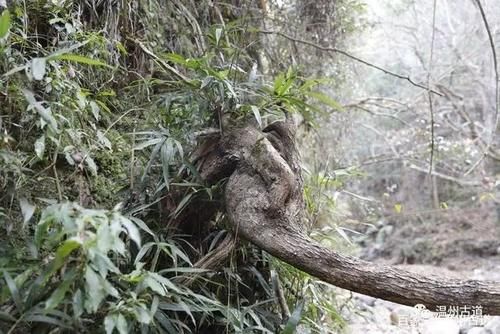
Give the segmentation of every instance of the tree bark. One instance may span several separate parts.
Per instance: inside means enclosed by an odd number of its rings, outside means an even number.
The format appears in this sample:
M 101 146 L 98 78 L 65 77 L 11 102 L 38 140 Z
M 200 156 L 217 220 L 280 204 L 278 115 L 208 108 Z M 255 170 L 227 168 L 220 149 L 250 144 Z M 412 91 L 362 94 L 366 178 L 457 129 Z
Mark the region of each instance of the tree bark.
M 217 139 L 217 145 L 199 161 L 200 175 L 211 183 L 219 181 L 221 177 L 230 175 L 225 190 L 225 202 L 227 213 L 236 233 L 274 256 L 330 284 L 359 293 L 406 305 L 424 304 L 430 311 L 435 311 L 437 306 L 482 306 L 483 314 L 500 315 L 500 283 L 486 281 L 451 279 L 445 277 L 425 276 L 388 266 L 373 264 L 353 257 L 341 255 L 311 239 L 304 232 L 304 207 L 302 193 L 302 180 L 293 138 L 293 130 L 285 123 L 273 124 L 273 137 L 252 127 L 234 129 Z

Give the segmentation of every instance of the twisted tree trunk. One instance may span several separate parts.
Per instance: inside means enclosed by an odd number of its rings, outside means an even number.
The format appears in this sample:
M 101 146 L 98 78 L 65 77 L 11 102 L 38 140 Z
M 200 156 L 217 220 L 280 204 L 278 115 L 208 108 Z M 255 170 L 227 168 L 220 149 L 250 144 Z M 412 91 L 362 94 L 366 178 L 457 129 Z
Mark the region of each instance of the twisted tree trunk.
M 229 176 L 225 191 L 225 199 L 226 209 L 236 233 L 274 256 L 324 281 L 342 288 L 390 301 L 407 305 L 425 304 L 429 310 L 435 310 L 437 306 L 462 305 L 481 305 L 485 314 L 500 315 L 500 283 L 483 281 L 448 279 L 444 277 L 424 276 L 388 266 L 374 264 L 352 257 L 341 255 L 321 245 L 304 234 L 302 183 L 298 158 L 293 140 L 293 130 L 285 123 L 275 123 L 262 132 L 252 127 L 234 129 L 219 138 L 199 163 L 201 176 L 209 183 L 214 183 L 225 177 Z

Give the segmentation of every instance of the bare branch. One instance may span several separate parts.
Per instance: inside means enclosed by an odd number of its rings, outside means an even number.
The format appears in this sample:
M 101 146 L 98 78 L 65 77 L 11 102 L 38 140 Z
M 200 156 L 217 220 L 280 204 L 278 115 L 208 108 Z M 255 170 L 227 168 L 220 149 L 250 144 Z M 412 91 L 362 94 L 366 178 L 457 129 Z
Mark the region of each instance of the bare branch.
M 138 40 L 128 38 L 133 42 L 136 43 L 143 51 L 144 52 L 154 59 L 160 66 L 161 67 L 177 76 L 179 78 L 186 83 L 190 85 L 192 85 L 192 84 L 189 78 L 188 78 L 171 66 L 165 61 L 159 57 L 153 52 L 146 47 L 145 44 Z
M 429 169 L 427 169 L 411 164 L 409 168 L 423 173 L 427 173 L 433 176 L 435 176 L 442 179 L 453 182 L 461 186 L 480 186 L 482 182 L 471 180 L 461 180 L 458 178 L 453 177 L 448 175 L 437 172 L 434 169 L 433 171 L 429 173 Z
M 343 107 L 347 109 L 348 108 L 355 108 L 366 112 L 372 115 L 377 116 L 391 118 L 396 120 L 407 126 L 412 126 L 407 122 L 405 121 L 393 114 L 387 113 L 380 113 L 376 112 L 364 107 L 359 104 L 350 104 L 348 105 L 344 105 Z
M 278 31 L 273 31 L 261 30 L 258 32 L 265 34 L 274 34 L 285 38 L 291 41 L 302 44 L 310 46 L 320 50 L 328 52 L 332 52 L 340 54 L 346 57 L 361 63 L 369 67 L 374 68 L 388 75 L 401 79 L 406 80 L 415 86 L 420 88 L 431 92 L 439 96 L 443 96 L 441 92 L 436 91 L 414 81 L 407 75 L 403 75 L 386 69 L 362 59 L 347 52 L 343 50 L 337 48 L 329 47 L 322 46 L 308 41 L 300 39 L 294 37 Z
M 471 173 L 482 161 L 485 157 L 489 155 L 490 149 L 495 136 L 495 133 L 497 129 L 499 120 L 499 76 L 497 60 L 496 49 L 493 38 L 487 18 L 480 0 L 474 0 L 478 7 L 486 30 L 488 35 L 491 50 L 492 54 L 494 67 L 495 77 L 495 119 L 491 137 L 486 146 L 481 157 L 472 165 L 470 169 L 465 172 L 464 175 L 465 176 Z
M 430 115 L 431 127 L 431 145 L 430 156 L 429 175 L 433 170 L 434 159 L 435 137 L 435 126 L 433 104 L 432 95 L 429 88 L 428 93 L 428 98 Z M 427 76 L 427 88 L 430 87 L 433 58 L 434 50 L 436 18 L 436 5 L 437 1 L 435 0 L 433 2 L 432 27 L 432 31 L 430 52 L 428 69 Z M 435 190 L 433 188 L 433 193 Z M 434 188 L 434 186 L 431 187 Z

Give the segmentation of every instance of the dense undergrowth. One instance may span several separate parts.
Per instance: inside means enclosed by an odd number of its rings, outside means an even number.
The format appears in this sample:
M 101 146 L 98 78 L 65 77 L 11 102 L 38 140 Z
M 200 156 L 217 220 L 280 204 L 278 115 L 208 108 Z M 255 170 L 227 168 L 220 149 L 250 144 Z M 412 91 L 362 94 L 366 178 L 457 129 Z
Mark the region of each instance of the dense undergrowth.
M 330 288 L 240 240 L 217 269 L 195 265 L 215 251 L 229 233 L 224 212 L 182 225 L 182 217 L 193 200 L 208 205 L 220 202 L 224 184 L 208 187 L 199 179 L 194 148 L 206 137 L 227 127 L 253 121 L 259 127 L 283 116 L 283 112 L 299 114 L 305 124 L 311 125 L 326 111 L 339 106 L 316 89 L 321 80 L 306 79 L 306 70 L 289 66 L 294 62 L 267 58 L 268 74 L 255 76 L 256 63 L 263 72 L 262 41 L 259 36 L 261 8 L 249 3 L 200 1 L 12 1 L 2 11 L 0 21 L 0 282 L 0 333 L 107 332 L 175 333 L 294 332 L 300 319 L 303 327 L 319 331 L 319 324 L 328 323 L 331 328 L 341 325 Z M 319 205 L 314 193 L 326 185 L 323 181 L 309 185 L 306 196 L 311 214 L 317 214 Z M 339 33 L 348 20 L 335 26 Z M 284 60 L 291 56 L 281 49 Z

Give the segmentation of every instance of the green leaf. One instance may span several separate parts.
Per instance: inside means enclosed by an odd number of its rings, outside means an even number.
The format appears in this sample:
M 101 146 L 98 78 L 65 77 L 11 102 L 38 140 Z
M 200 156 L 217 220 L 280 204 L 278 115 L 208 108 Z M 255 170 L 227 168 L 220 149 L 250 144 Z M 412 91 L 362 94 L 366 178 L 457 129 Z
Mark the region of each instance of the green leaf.
M 92 175 L 97 175 L 97 171 L 98 169 L 96 164 L 92 157 L 91 157 L 87 155 L 85 159 L 85 163 Z
M 328 96 L 322 93 L 318 92 L 308 92 L 305 94 L 330 107 L 338 111 L 344 111 L 344 110 L 341 104 L 336 101 Z
M 182 310 L 190 316 L 191 320 L 194 325 L 196 324 L 196 321 L 189 307 L 185 302 L 181 301 L 178 303 Z
M 87 267 L 85 272 L 85 276 L 87 297 L 85 301 L 85 307 L 88 312 L 97 312 L 99 306 L 102 301 L 106 296 L 106 293 L 101 284 L 101 280 L 99 279 L 99 275 L 93 270 L 89 267 Z
M 179 332 L 174 328 L 174 327 L 171 321 L 163 312 L 159 311 L 155 313 L 155 317 L 156 321 L 160 324 L 163 329 L 167 331 L 167 333 L 171 334 L 175 334 Z
M 6 281 L 8 289 L 9 289 L 11 296 L 19 312 L 22 312 L 24 307 L 23 308 L 23 303 L 17 286 L 15 282 L 7 271 L 3 271 L 5 281 Z
M 154 296 L 152 301 L 151 306 L 150 313 L 151 317 L 154 317 L 154 314 L 157 312 L 159 304 L 159 298 L 156 296 Z
M 116 47 L 118 51 L 124 55 L 128 55 L 128 53 L 126 49 L 122 43 L 118 41 L 115 44 Z
M 284 74 L 282 73 L 280 73 L 280 74 L 276 76 L 274 83 L 273 91 L 277 94 L 277 93 L 283 85 L 285 78 Z
M 25 199 L 24 197 L 19 199 L 19 203 L 23 217 L 23 227 L 27 224 L 32 217 L 34 213 L 36 206 L 33 205 L 28 202 L 26 198 Z
M 296 76 L 291 67 L 288 71 L 286 74 L 281 73 L 283 74 L 278 75 L 275 81 L 274 86 L 274 94 L 279 97 L 281 97 L 287 94 L 292 86 L 296 78 Z
M 80 243 L 78 241 L 71 239 L 67 239 L 57 250 L 55 259 L 57 260 L 58 259 L 62 261 L 74 250 L 80 247 Z
M 55 119 L 52 115 L 50 108 L 45 108 L 41 102 L 37 101 L 32 91 L 26 89 L 22 89 L 22 92 L 25 97 L 27 102 L 32 106 L 34 107 L 41 117 L 43 121 L 47 123 L 53 131 L 58 132 L 58 130 L 57 123 Z
M 0 320 L 2 321 L 15 322 L 16 320 L 16 318 L 12 316 L 8 313 L 6 312 L 0 311 Z
M 65 274 L 62 282 L 56 290 L 52 294 L 46 302 L 45 309 L 53 309 L 57 307 L 61 302 L 70 288 L 76 277 L 76 270 L 72 270 Z
M 167 53 L 169 54 L 165 54 L 165 58 L 170 61 L 174 63 L 185 65 L 187 64 L 187 61 L 182 55 L 174 53 Z
M 190 201 L 193 194 L 192 192 L 184 197 L 183 198 L 176 208 L 173 214 L 174 217 L 178 217 L 178 216 Z
M 215 30 L 216 44 L 217 45 L 219 45 L 219 41 L 222 34 L 222 28 L 218 28 Z
M 109 271 L 119 274 L 120 272 L 119 268 L 113 263 L 105 253 L 99 252 L 97 251 L 93 260 L 94 265 L 96 266 L 101 276 L 106 277 Z M 124 245 L 122 241 L 121 240 L 115 241 L 117 240 L 113 241 L 114 245 L 112 245 L 114 249 L 121 248 L 123 247 L 123 251 L 124 249 Z M 116 246 L 119 245 L 118 247 Z
M 137 226 L 152 236 L 155 236 L 155 233 L 148 227 L 144 221 L 138 218 L 130 216 L 132 217 L 128 218 L 133 221 Z
M 167 289 L 168 289 L 181 293 L 180 289 L 173 283 L 168 279 L 154 272 L 151 272 L 147 275 L 163 285 Z
M 174 155 L 175 153 L 173 144 L 173 140 L 169 137 L 162 146 L 160 155 L 162 163 L 162 168 L 163 176 L 167 190 L 169 189 L 169 181 L 170 179 L 169 174 L 169 170 L 171 162 L 174 160 Z
M 116 328 L 120 334 L 125 334 L 129 333 L 128 325 L 125 317 L 120 313 L 116 314 L 111 314 L 107 315 L 104 321 L 104 323 L 106 334 L 112 334 L 114 329 Z
M 135 224 L 123 216 L 121 219 L 122 226 L 125 227 L 131 240 L 136 244 L 139 249 L 141 246 L 141 239 L 139 230 Z
M 191 266 L 192 266 L 192 264 L 188 256 L 179 248 L 172 242 L 168 244 L 167 244 L 170 248 L 172 255 L 172 259 L 176 262 L 179 260 L 175 257 L 178 257 L 183 260 Z
M 50 265 L 41 277 L 42 279 L 41 284 L 45 283 L 45 282 L 65 264 L 66 259 L 74 249 L 80 248 L 80 244 L 75 240 L 70 239 L 65 241 L 62 245 L 58 247 L 54 260 L 50 264 Z
M 96 136 L 97 135 L 98 142 L 101 144 L 105 147 L 110 150 L 112 149 L 112 145 L 111 141 L 107 138 L 101 130 L 97 130 Z M 91 104 L 93 103 L 92 101 Z
M 154 145 L 156 145 L 164 140 L 164 138 L 159 137 L 144 141 L 133 148 L 135 150 L 141 150 L 147 147 Z
M 83 314 L 84 310 L 82 294 L 82 292 L 80 289 L 72 296 L 73 308 L 74 316 L 77 318 L 81 316 Z
M 199 89 L 201 90 L 208 86 L 212 81 L 213 83 L 214 77 L 212 76 L 209 76 L 205 77 L 202 81 Z
M 67 329 L 71 329 L 71 327 L 60 319 L 54 317 L 50 317 L 46 315 L 36 314 L 34 315 L 28 315 L 24 317 L 24 320 L 28 322 L 38 322 L 45 323 L 57 326 L 58 327 Z
M 144 304 L 141 303 L 141 304 L 135 307 L 134 309 L 134 313 L 136 317 L 136 318 L 140 323 L 147 324 L 151 323 L 153 315 L 146 309 Z
M 343 228 L 337 227 L 335 227 L 336 230 L 344 239 L 345 240 L 351 245 L 352 245 L 352 243 L 349 237 L 345 232 Z
M 144 280 L 144 284 L 150 288 L 152 290 L 158 294 L 162 296 L 166 296 L 166 292 L 164 286 L 154 278 L 151 272 Z
M 116 318 L 114 314 L 109 314 L 105 317 L 104 321 L 104 325 L 106 334 L 112 334 L 114 329 L 116 326 Z
M 182 161 L 183 157 L 184 159 L 184 151 L 182 146 L 180 142 L 176 140 L 173 140 L 173 141 L 177 148 L 177 153 Z
M 7 34 L 11 26 L 11 22 L 10 13 L 8 10 L 4 10 L 2 13 L 2 15 L 0 17 L 0 38 L 4 38 Z
M 118 330 L 120 334 L 127 334 L 129 333 L 128 324 L 125 317 L 120 313 L 119 313 L 117 318 L 116 327 Z
M 288 320 L 286 325 L 282 333 L 283 334 L 292 334 L 296 332 L 296 329 L 301 318 L 305 302 L 302 299 L 297 305 L 295 309 L 292 314 Z
M 110 68 L 112 68 L 113 67 L 99 60 L 97 60 L 80 55 L 76 54 L 66 53 L 67 54 L 62 54 L 49 57 L 48 60 L 65 60 L 92 66 L 102 66 Z
M 100 109 L 96 102 L 91 100 L 89 104 L 91 108 L 91 111 L 93 115 L 97 122 L 100 118 Z
M 258 124 L 261 129 L 262 127 L 262 121 L 259 109 L 257 106 L 253 105 L 251 105 L 251 109 Z
M 35 232 L 35 247 L 40 248 L 48 232 L 48 230 L 53 220 L 52 221 L 51 217 L 46 217 L 46 218 L 40 221 L 37 226 Z

